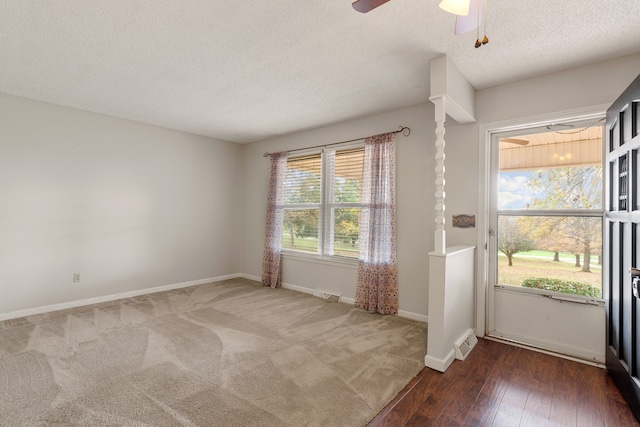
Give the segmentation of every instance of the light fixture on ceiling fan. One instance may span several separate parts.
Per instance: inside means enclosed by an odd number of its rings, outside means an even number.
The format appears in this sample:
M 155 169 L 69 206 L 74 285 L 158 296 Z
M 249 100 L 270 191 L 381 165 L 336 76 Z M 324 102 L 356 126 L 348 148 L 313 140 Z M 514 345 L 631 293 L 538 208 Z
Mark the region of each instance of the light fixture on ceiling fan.
M 465 16 L 469 15 L 471 0 L 442 0 L 439 5 L 440 8 L 445 11 L 456 15 Z
M 438 6 L 445 11 L 456 15 L 455 34 L 457 35 L 466 33 L 477 28 L 477 39 L 475 43 L 476 48 L 488 43 L 489 39 L 486 35 L 486 19 L 485 15 L 486 5 L 486 0 L 442 0 Z M 355 10 L 362 13 L 366 13 L 388 2 L 390 0 L 357 0 L 351 4 Z M 480 24 L 482 21 L 484 28 L 484 37 L 480 41 Z
M 456 35 L 463 34 L 475 29 L 477 30 L 477 38 L 474 46 L 477 48 L 487 44 L 489 40 L 486 34 L 486 0 L 442 0 L 439 5 L 442 10 L 456 15 L 455 32 Z M 480 40 L 480 26 L 482 22 L 484 29 L 484 37 Z

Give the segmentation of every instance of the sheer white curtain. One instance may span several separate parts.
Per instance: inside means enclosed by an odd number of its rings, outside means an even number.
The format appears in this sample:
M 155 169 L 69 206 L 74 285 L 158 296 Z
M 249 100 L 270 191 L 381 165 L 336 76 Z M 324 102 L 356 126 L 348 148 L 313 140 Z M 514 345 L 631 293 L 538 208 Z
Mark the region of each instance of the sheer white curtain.
M 365 143 L 363 184 L 362 195 L 362 207 L 360 223 L 360 241 L 358 275 L 358 282 L 356 292 L 355 305 L 368 311 L 384 314 L 395 314 L 398 310 L 397 262 L 396 253 L 395 194 L 395 133 L 389 133 L 366 138 Z
M 269 159 L 271 160 L 267 208 L 267 212 L 265 232 L 265 239 L 262 269 L 262 284 L 274 288 L 281 286 L 281 263 L 282 241 L 282 233 L 284 217 L 284 182 L 286 177 L 287 163 L 287 152 L 272 153 Z

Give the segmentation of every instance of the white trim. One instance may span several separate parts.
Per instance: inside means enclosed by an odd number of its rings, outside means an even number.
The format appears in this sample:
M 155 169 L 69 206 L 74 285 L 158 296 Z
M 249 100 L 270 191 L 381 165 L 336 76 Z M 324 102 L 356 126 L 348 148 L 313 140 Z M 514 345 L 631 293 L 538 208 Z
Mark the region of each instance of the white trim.
M 228 275 L 190 281 L 150 288 L 103 296 L 44 306 L 4 313 L 0 313 L 0 321 L 40 314 L 72 308 L 107 302 L 149 294 L 173 290 L 236 278 L 242 276 L 238 273 Z
M 355 298 L 346 297 L 342 296 L 340 301 L 350 305 L 355 305 Z
M 563 345 L 542 340 L 533 339 L 515 334 L 505 333 L 497 331 L 492 331 L 491 334 L 486 336 L 485 338 L 498 342 L 504 343 L 550 355 L 558 356 L 567 359 L 601 367 L 606 363 L 605 355 L 587 351 L 570 346 Z
M 436 370 L 440 372 L 445 372 L 455 359 L 455 351 L 453 348 L 446 356 L 444 359 L 438 359 L 428 355 L 425 356 L 425 366 L 432 369 Z
M 283 282 L 282 285 L 283 288 L 311 295 L 313 295 L 314 291 L 314 289 L 304 287 Z M 343 298 L 341 298 L 342 302 Z
M 10 312 L 4 313 L 0 313 L 0 321 L 74 308 L 144 295 L 173 290 L 231 279 L 240 277 L 258 282 L 262 281 L 260 277 L 242 273 L 233 274 L 208 278 L 144 289 L 109 295 L 44 306 Z M 403 310 L 398 310 L 398 316 L 425 323 L 428 323 L 428 316 Z M 312 295 L 315 290 L 307 287 L 286 283 L 282 283 L 283 288 Z M 341 296 L 340 301 L 354 306 L 355 299 L 349 297 Z
M 424 323 L 428 323 L 428 316 L 416 313 L 403 310 L 399 310 L 397 315 L 400 317 L 406 318 Z M 282 285 L 283 288 L 307 294 L 313 295 L 315 289 L 310 288 L 292 284 L 283 282 Z M 355 303 L 355 299 L 349 297 L 341 296 L 339 301 L 347 304 L 354 305 Z M 259 277 L 242 273 L 241 277 L 252 280 L 260 282 L 262 280 Z
M 488 243 L 489 215 L 489 207 L 488 199 L 489 195 L 490 147 L 492 134 L 499 132 L 521 129 L 548 124 L 552 122 L 586 119 L 599 116 L 605 114 L 609 104 L 599 105 L 538 115 L 480 124 L 478 141 L 479 145 L 478 190 L 478 211 L 477 228 L 478 232 L 477 271 L 476 335 L 482 337 L 486 335 L 489 309 L 488 304 L 488 251 L 486 247 Z
M 398 310 L 398 316 L 410 319 L 424 323 L 428 323 L 428 316 L 407 311 L 403 310 Z

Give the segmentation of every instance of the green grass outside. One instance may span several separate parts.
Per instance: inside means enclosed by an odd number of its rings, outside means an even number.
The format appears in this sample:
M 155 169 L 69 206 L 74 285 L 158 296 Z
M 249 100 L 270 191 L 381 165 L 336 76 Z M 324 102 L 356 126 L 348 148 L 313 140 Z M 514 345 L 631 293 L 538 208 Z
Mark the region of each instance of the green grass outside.
M 303 238 L 295 237 L 292 245 L 290 237 L 291 236 L 285 235 L 283 239 L 283 248 L 309 252 L 317 252 L 318 248 L 318 238 Z
M 519 252 L 519 255 L 526 256 L 533 256 L 548 257 L 552 260 L 554 256 L 554 252 L 547 251 L 541 250 L 533 250 L 531 251 L 523 252 Z M 559 254 L 560 258 L 570 258 L 574 259 L 575 257 L 573 254 L 564 252 L 560 252 Z
M 539 258 L 525 257 L 520 254 L 513 257 L 513 266 L 508 266 L 508 260 L 506 256 L 498 256 L 498 283 L 506 285 L 520 286 L 525 279 L 532 277 L 544 277 L 586 283 L 601 289 L 601 273 L 600 266 L 596 266 L 592 264 L 592 272 L 582 272 L 580 267 L 574 267 L 572 263 L 552 261 L 552 256 L 549 260 Z
M 532 256 L 539 257 L 548 258 L 552 260 L 554 256 L 554 252 L 547 251 L 541 250 L 534 250 L 530 251 L 524 252 L 519 252 L 517 256 Z M 575 260 L 575 255 L 571 253 L 564 252 L 560 252 L 559 255 L 560 259 L 565 259 L 573 261 Z M 598 255 L 592 255 L 591 260 L 592 258 L 592 263 L 597 263 Z M 581 255 L 581 259 L 583 258 Z
M 283 249 L 289 249 L 312 253 L 318 253 L 318 239 L 309 237 L 305 238 L 294 237 L 294 242 L 292 246 L 290 236 L 285 235 L 283 241 Z M 334 243 L 334 255 L 354 258 L 358 258 L 359 249 L 357 243 L 353 246 L 349 243 L 339 241 Z

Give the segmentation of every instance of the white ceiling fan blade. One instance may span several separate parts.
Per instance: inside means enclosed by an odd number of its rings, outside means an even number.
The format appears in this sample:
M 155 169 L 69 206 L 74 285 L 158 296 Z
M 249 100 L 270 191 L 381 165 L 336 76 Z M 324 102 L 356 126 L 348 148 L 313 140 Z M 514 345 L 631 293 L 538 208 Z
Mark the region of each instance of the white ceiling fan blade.
M 463 34 L 476 29 L 479 25 L 480 21 L 480 17 L 482 16 L 484 5 L 484 0 L 471 0 L 469 7 L 469 14 L 465 16 L 456 16 L 455 29 L 455 35 Z

